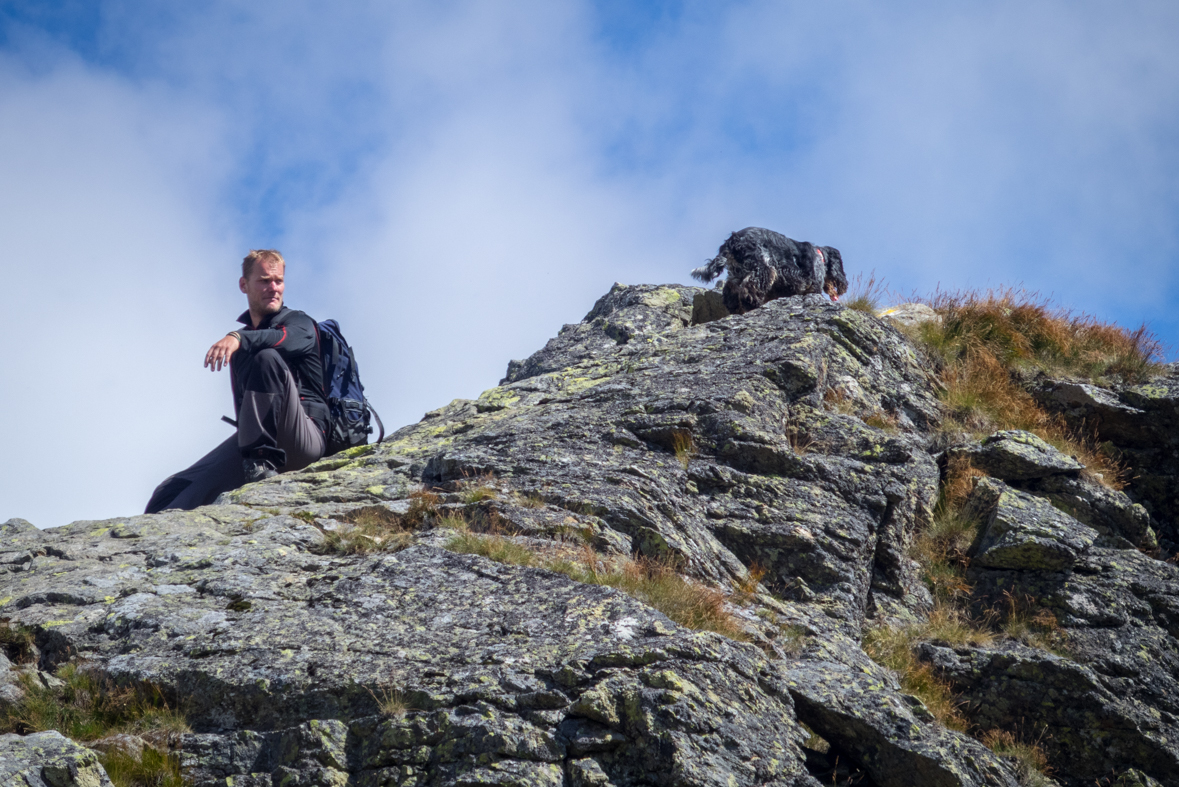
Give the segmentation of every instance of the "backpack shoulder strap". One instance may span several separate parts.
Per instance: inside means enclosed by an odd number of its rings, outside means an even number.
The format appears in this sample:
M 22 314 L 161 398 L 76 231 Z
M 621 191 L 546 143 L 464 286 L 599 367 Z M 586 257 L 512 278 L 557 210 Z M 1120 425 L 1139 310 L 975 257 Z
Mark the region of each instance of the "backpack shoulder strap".
M 378 426 L 379 432 L 377 443 L 383 442 L 384 434 L 383 422 L 377 412 L 366 399 L 365 401 L 365 405 L 372 414 L 376 421 Z

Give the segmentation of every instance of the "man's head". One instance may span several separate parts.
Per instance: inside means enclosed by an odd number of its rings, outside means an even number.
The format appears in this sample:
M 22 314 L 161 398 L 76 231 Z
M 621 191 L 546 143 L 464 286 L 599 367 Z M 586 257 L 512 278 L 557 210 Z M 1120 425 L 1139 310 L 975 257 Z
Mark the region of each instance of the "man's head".
M 239 282 L 240 291 L 247 295 L 249 310 L 255 326 L 265 317 L 276 313 L 281 310 L 283 303 L 285 262 L 281 254 L 274 250 L 252 250 L 244 259 L 242 265 L 242 276 Z

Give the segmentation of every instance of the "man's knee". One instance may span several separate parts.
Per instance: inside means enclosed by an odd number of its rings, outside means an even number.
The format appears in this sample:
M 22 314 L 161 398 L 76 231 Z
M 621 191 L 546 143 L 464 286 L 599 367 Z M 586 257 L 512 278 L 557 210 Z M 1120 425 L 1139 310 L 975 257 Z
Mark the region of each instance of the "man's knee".
M 257 352 L 250 358 L 244 381 L 244 389 L 259 392 L 276 393 L 282 390 L 291 374 L 286 363 L 279 352 L 274 349 L 268 348 Z
M 278 350 L 271 348 L 268 348 L 255 352 L 251 360 L 252 365 L 258 368 L 268 368 L 279 367 L 285 370 L 287 366 Z

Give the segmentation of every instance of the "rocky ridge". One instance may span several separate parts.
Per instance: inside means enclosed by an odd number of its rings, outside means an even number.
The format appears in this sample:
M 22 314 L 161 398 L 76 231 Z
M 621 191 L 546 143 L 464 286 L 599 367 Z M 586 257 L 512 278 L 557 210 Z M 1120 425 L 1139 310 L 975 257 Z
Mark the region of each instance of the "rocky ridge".
M 0 664 L 0 704 L 19 702 L 21 670 L 48 678 L 63 663 L 82 659 L 122 683 L 151 681 L 183 708 L 193 730 L 179 741 L 185 783 L 203 787 L 240 785 L 707 784 L 1015 785 L 1016 767 L 968 735 L 946 728 L 860 647 L 867 629 L 920 623 L 934 607 L 910 548 L 931 519 L 945 462 L 960 453 L 990 476 L 976 484 L 967 507 L 981 524 L 968 571 L 977 611 L 1026 603 L 1053 620 L 1068 645 L 1054 652 L 1011 639 L 980 647 L 928 640 L 917 647 L 918 656 L 958 693 L 975 730 L 1010 729 L 1040 740 L 1059 784 L 1179 784 L 1179 569 L 1162 559 L 1177 540 L 1170 445 L 1179 413 L 1179 374 L 1121 390 L 1072 381 L 1038 379 L 1035 394 L 1069 417 L 1094 423 L 1144 469 L 1123 494 L 1099 485 L 1078 462 L 1025 433 L 1007 432 L 945 448 L 936 380 L 920 350 L 889 322 L 810 296 L 776 300 L 743 316 L 726 316 L 714 290 L 680 286 L 614 286 L 580 323 L 571 325 L 476 400 L 455 400 L 385 440 L 227 494 L 213 506 L 40 530 L 18 519 L 0 526 L 0 618 L 34 632 L 35 651 L 25 665 Z M 542 568 L 506 564 L 453 550 L 455 517 L 533 550 L 590 559 L 640 555 L 728 594 L 728 612 L 744 632 L 738 639 L 685 627 L 631 595 Z M 65 755 L 33 735 L 0 737 L 0 765 L 32 784 L 102 784 L 82 748 L 73 771 L 54 765 Z M 341 555 L 337 538 L 367 518 L 402 523 L 430 489 L 437 508 L 388 550 Z

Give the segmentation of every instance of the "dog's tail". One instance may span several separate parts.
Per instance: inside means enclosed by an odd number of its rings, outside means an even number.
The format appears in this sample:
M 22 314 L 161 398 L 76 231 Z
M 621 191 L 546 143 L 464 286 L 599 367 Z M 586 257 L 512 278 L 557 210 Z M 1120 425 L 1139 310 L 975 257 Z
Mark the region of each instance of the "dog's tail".
M 692 270 L 691 275 L 695 278 L 706 283 L 711 281 L 716 278 L 724 272 L 728 261 L 725 253 L 720 253 L 715 257 L 708 261 L 706 265 Z

